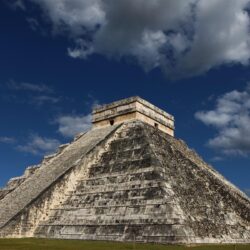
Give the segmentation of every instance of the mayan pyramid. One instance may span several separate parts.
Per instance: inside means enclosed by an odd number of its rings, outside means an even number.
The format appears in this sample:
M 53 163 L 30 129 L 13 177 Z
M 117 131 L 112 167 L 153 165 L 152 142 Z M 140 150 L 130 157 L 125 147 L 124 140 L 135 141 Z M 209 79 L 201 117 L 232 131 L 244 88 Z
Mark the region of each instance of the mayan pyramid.
M 250 199 L 205 162 L 181 140 L 174 138 L 174 117 L 137 96 L 96 108 L 93 112 L 93 126 L 90 131 L 80 134 L 69 144 L 60 146 L 56 153 L 45 157 L 40 165 L 27 168 L 23 176 L 11 179 L 5 188 L 0 191 L 0 237 L 37 237 L 71 239 L 124 241 L 191 244 L 196 243 L 250 243 Z

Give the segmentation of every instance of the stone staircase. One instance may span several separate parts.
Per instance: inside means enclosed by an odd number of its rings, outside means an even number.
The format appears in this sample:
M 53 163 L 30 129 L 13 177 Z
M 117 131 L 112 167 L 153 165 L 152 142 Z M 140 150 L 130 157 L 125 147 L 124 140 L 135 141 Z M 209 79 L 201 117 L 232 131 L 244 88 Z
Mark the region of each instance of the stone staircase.
M 182 220 L 178 206 L 175 201 L 173 192 L 163 181 L 160 168 L 157 160 L 152 153 L 149 144 L 142 128 L 137 126 L 128 125 L 111 143 L 109 147 L 102 155 L 100 159 L 97 163 L 90 166 L 89 171 L 88 178 L 78 181 L 75 191 L 67 193 L 68 199 L 62 204 L 50 212 L 49 219 L 38 226 L 34 236 L 41 237 L 66 238 L 103 240 L 116 240 L 137 241 L 142 242 L 146 241 L 171 242 L 173 238 L 180 241 L 185 235 L 182 224 Z
M 82 158 L 92 150 L 99 143 L 107 137 L 111 133 L 117 129 L 117 125 L 112 127 L 102 129 L 92 130 L 85 134 L 73 143 L 65 148 L 60 154 L 54 157 L 48 162 L 44 164 L 29 178 L 25 181 L 13 191 L 4 197 L 0 202 L 0 229 L 6 225 L 10 220 L 18 214 L 26 207 L 36 199 L 63 175 L 77 164 L 77 161 Z

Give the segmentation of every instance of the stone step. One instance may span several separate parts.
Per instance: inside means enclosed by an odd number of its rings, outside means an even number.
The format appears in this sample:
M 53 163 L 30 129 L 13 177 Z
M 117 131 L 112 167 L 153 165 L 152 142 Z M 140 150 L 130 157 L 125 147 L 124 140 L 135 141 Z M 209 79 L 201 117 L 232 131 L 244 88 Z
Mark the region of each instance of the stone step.
M 154 161 L 156 161 L 149 155 L 145 155 L 138 159 L 128 160 L 126 160 L 126 158 L 122 160 L 120 159 L 116 161 L 111 160 L 110 164 L 99 164 L 90 168 L 89 177 L 90 178 L 92 178 L 96 176 L 101 177 L 110 176 L 113 174 L 118 175 L 119 173 L 121 174 L 125 174 L 129 172 L 130 174 L 138 172 L 143 168 L 147 168 L 154 165 Z M 131 159 L 131 156 L 130 158 L 127 159 Z
M 128 174 L 126 171 L 120 172 L 111 173 L 107 174 L 99 174 L 98 176 L 94 176 L 88 177 L 89 178 L 83 180 L 79 180 L 79 182 L 85 182 L 99 180 L 104 180 L 108 179 L 117 178 L 122 177 L 120 178 L 129 177 L 133 177 L 137 175 L 143 175 L 147 176 L 152 174 L 156 174 L 156 176 L 160 176 L 158 175 L 164 173 L 164 171 L 162 167 L 154 166 L 151 162 L 148 167 L 143 168 L 135 169 L 130 170 Z M 152 179 L 154 177 L 153 175 Z M 141 161 L 140 159 L 139 162 Z
M 147 200 L 143 199 L 145 200 L 140 200 L 136 203 L 132 203 L 131 200 L 124 201 L 117 204 L 116 205 L 114 200 L 113 202 L 108 202 L 108 205 L 104 206 L 100 205 L 94 205 L 82 206 L 86 204 L 82 203 L 81 204 L 81 207 L 74 207 L 67 204 L 66 204 L 62 206 L 51 209 L 52 210 L 58 211 L 62 210 L 67 211 L 81 210 L 85 209 L 88 211 L 92 210 L 90 209 L 104 208 L 108 208 L 113 209 L 111 208 L 128 207 L 135 207 L 150 206 L 163 205 L 167 205 L 167 204 L 172 206 L 177 205 L 177 204 L 173 202 L 173 198 L 172 201 L 170 198 L 167 202 L 166 199 L 159 199 Z M 113 199 L 109 200 L 112 201 L 112 200 Z
M 119 183 L 119 185 L 116 183 L 99 185 L 95 186 L 93 186 L 79 185 L 77 191 L 71 191 L 73 192 L 66 194 L 69 195 L 73 195 L 71 194 L 77 195 L 81 195 L 87 193 L 98 193 L 114 191 L 113 192 L 119 191 L 132 190 L 136 190 L 148 188 L 152 187 L 160 187 L 166 185 L 164 184 L 162 179 L 155 179 L 157 180 L 143 181 L 133 181 L 129 182 Z
M 136 199 L 132 197 L 128 197 L 118 201 L 118 200 L 113 197 L 108 198 L 106 197 L 98 197 L 93 203 L 87 202 L 81 199 L 81 197 L 77 197 L 77 199 L 71 199 L 66 202 L 62 205 L 55 208 L 56 209 L 63 208 L 67 209 L 68 207 L 79 208 L 86 208 L 97 207 L 102 208 L 100 207 L 119 206 L 140 206 L 158 204 L 170 204 L 175 205 L 174 201 L 175 197 L 174 195 L 168 195 L 170 196 L 150 199 L 146 199 L 145 197 L 141 197 L 140 200 L 137 196 Z
M 139 220 L 138 218 L 134 219 L 133 218 L 129 219 L 130 218 L 117 217 L 113 219 L 107 218 L 101 218 L 97 220 L 95 220 L 79 219 L 76 223 L 76 221 L 71 222 L 67 221 L 59 221 L 57 220 L 56 222 L 50 221 L 43 222 L 39 224 L 38 228 L 47 227 L 58 227 L 56 226 L 67 227 L 73 226 L 80 227 L 86 227 L 93 226 L 98 227 L 107 226 L 118 226 L 135 225 L 140 226 L 138 225 L 151 226 L 155 225 L 160 226 L 165 226 L 184 225 L 185 221 L 177 217 L 169 218 L 156 218 L 152 219 L 151 214 L 150 216 L 146 216 L 142 217 Z

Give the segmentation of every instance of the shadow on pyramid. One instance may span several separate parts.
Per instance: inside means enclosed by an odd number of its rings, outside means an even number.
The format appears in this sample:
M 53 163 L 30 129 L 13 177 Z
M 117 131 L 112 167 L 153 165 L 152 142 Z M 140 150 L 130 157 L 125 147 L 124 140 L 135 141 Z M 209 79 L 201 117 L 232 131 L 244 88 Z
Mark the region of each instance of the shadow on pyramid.
M 170 115 L 138 97 L 133 97 L 96 108 L 93 112 L 93 127 L 90 131 L 78 135 L 72 143 L 60 146 L 57 152 L 53 155 L 45 157 L 40 165 L 28 168 L 22 177 L 11 179 L 7 186 L 0 192 L 0 237 L 33 237 L 71 239 L 149 242 L 172 244 L 227 243 L 250 243 L 250 201 L 248 197 L 202 160 L 194 151 L 190 150 L 184 142 L 173 137 L 174 133 L 174 118 Z

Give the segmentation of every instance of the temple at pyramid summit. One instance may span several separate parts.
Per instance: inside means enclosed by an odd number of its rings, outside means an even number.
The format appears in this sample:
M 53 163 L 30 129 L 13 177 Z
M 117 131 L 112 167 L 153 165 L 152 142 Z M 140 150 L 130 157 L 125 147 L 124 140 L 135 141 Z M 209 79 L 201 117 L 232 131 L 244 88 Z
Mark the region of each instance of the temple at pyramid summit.
M 98 107 L 93 110 L 93 125 L 89 131 L 78 134 L 71 143 L 60 146 L 54 155 L 45 156 L 40 164 L 28 167 L 22 176 L 11 179 L 4 188 L 0 190 L 0 238 L 40 237 L 45 238 L 95 240 L 134 242 L 149 242 L 169 244 L 236 243 L 250 243 L 250 200 L 244 193 L 227 180 L 182 141 L 174 136 L 175 125 L 173 116 L 139 97 L 133 97 Z
M 174 117 L 171 115 L 139 97 L 132 97 L 130 98 L 124 99 L 116 102 L 98 107 L 93 110 L 93 128 L 99 128 L 122 123 L 134 120 L 139 120 L 150 125 L 155 127 L 164 132 L 174 137 Z

